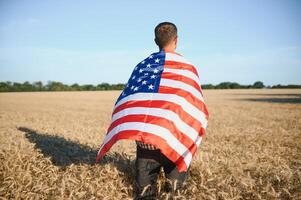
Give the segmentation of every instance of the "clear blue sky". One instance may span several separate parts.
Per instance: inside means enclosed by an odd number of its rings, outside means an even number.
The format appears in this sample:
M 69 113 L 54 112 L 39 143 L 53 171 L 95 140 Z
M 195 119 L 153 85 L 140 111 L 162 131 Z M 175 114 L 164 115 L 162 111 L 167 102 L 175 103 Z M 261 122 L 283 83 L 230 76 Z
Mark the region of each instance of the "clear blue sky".
M 251 84 L 259 79 L 267 85 L 276 84 L 301 84 L 301 0 L 259 0 L 181 1 L 113 1 L 74 1 L 60 0 L 54 1 L 26 0 L 0 0 L 0 81 L 32 82 L 40 80 L 45 83 L 49 80 L 60 81 L 69 84 L 76 82 L 82 84 L 90 83 L 94 84 L 103 82 L 116 83 L 127 81 L 134 66 L 157 48 L 153 41 L 153 29 L 159 22 L 166 21 L 174 22 L 178 26 L 179 42 L 177 51 L 197 66 L 201 75 L 202 83 L 211 83 L 216 84 L 223 81 L 234 81 L 244 84 Z

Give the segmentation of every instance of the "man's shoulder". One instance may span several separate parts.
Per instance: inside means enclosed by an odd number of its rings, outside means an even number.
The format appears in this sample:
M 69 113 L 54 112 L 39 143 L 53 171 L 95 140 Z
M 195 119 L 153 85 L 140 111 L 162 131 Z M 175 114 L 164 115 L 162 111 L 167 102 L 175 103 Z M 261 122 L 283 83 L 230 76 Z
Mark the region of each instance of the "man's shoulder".
M 165 56 L 164 52 L 160 51 L 158 52 L 154 52 L 150 54 L 138 63 L 137 65 L 145 64 L 146 63 L 153 62 L 158 63 L 158 62 L 163 60 Z

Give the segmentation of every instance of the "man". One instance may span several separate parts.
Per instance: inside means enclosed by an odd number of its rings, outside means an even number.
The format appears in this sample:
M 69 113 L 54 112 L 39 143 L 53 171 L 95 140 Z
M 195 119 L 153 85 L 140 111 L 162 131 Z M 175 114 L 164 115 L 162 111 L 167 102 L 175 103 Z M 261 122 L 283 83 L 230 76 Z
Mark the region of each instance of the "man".
M 136 141 L 137 146 L 135 168 L 136 166 L 136 179 L 138 199 L 151 199 L 155 198 L 156 192 L 156 182 L 162 166 L 167 179 L 165 187 L 165 192 L 168 192 L 172 194 L 182 188 L 183 183 L 185 180 L 188 172 L 179 172 L 175 164 L 171 161 L 163 154 L 155 146 L 138 141 Z M 177 27 L 172 23 L 168 22 L 164 22 L 157 25 L 155 29 L 155 42 L 158 46 L 160 51 L 174 53 L 177 46 Z
M 159 52 L 154 53 L 145 59 L 136 66 L 125 88 L 116 102 L 112 116 L 112 122 L 96 159 L 97 160 L 107 152 L 115 142 L 121 139 L 127 139 L 136 140 L 137 148 L 135 165 L 136 173 L 137 199 L 156 199 L 156 182 L 162 167 L 165 174 L 166 179 L 165 191 L 173 194 L 182 188 L 188 172 L 192 158 L 200 144 L 207 125 L 208 117 L 208 112 L 203 97 L 196 68 L 179 54 L 175 52 L 177 45 L 177 27 L 172 23 L 168 22 L 164 22 L 157 25 L 155 29 L 155 42 L 159 48 Z

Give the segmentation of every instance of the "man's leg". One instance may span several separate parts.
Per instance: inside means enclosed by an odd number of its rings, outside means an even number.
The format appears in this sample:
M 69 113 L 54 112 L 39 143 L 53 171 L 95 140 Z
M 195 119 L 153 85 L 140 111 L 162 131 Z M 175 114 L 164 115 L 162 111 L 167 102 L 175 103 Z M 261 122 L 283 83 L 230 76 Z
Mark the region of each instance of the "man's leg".
M 165 191 L 167 192 L 174 193 L 178 190 L 181 190 L 185 181 L 186 180 L 188 171 L 190 167 L 188 168 L 187 172 L 179 172 L 175 164 L 162 154 L 161 158 L 162 162 L 164 168 L 165 176 L 167 179 L 165 187 Z
M 155 199 L 156 197 L 156 183 L 158 176 L 160 172 L 161 165 L 158 161 L 160 154 L 159 156 L 160 151 L 158 150 L 149 150 L 141 148 L 137 145 L 137 153 L 135 165 L 136 169 L 136 179 L 137 193 L 137 197 L 136 199 L 146 200 Z

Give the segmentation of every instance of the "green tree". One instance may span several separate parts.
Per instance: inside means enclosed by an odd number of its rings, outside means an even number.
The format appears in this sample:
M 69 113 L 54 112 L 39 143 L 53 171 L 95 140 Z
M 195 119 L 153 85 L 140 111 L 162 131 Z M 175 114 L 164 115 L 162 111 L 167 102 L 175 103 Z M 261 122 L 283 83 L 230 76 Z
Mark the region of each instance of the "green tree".
M 92 91 L 96 89 L 92 84 L 85 84 L 87 85 L 83 85 L 82 88 L 83 90 L 88 91 Z
M 22 91 L 33 91 L 33 86 L 29 81 L 25 81 L 22 85 Z
M 200 87 L 202 87 L 202 89 L 215 89 L 215 86 L 211 84 L 204 84 Z
M 42 91 L 43 89 L 43 83 L 40 81 L 35 82 L 33 83 L 33 87 L 34 87 L 36 91 Z
M 263 82 L 259 81 L 257 81 L 253 84 L 252 88 L 264 88 L 265 87 Z
M 75 83 L 70 86 L 70 87 L 72 91 L 80 91 L 81 90 L 81 86 L 80 88 L 79 84 Z
M 47 90 L 52 91 L 64 91 L 65 85 L 63 83 L 54 81 L 49 81 L 47 85 Z
M 18 92 L 22 91 L 22 84 L 20 83 L 14 82 L 12 87 L 13 89 L 13 91 Z
M 111 90 L 123 90 L 125 86 L 125 84 L 117 83 L 119 84 L 112 84 L 110 87 Z
M 102 84 L 98 84 L 96 88 L 98 89 L 96 90 L 109 90 L 110 88 L 110 84 L 106 83 L 100 83 Z
M 9 92 L 10 91 L 10 87 L 8 83 L 6 82 L 0 82 L 0 92 Z

